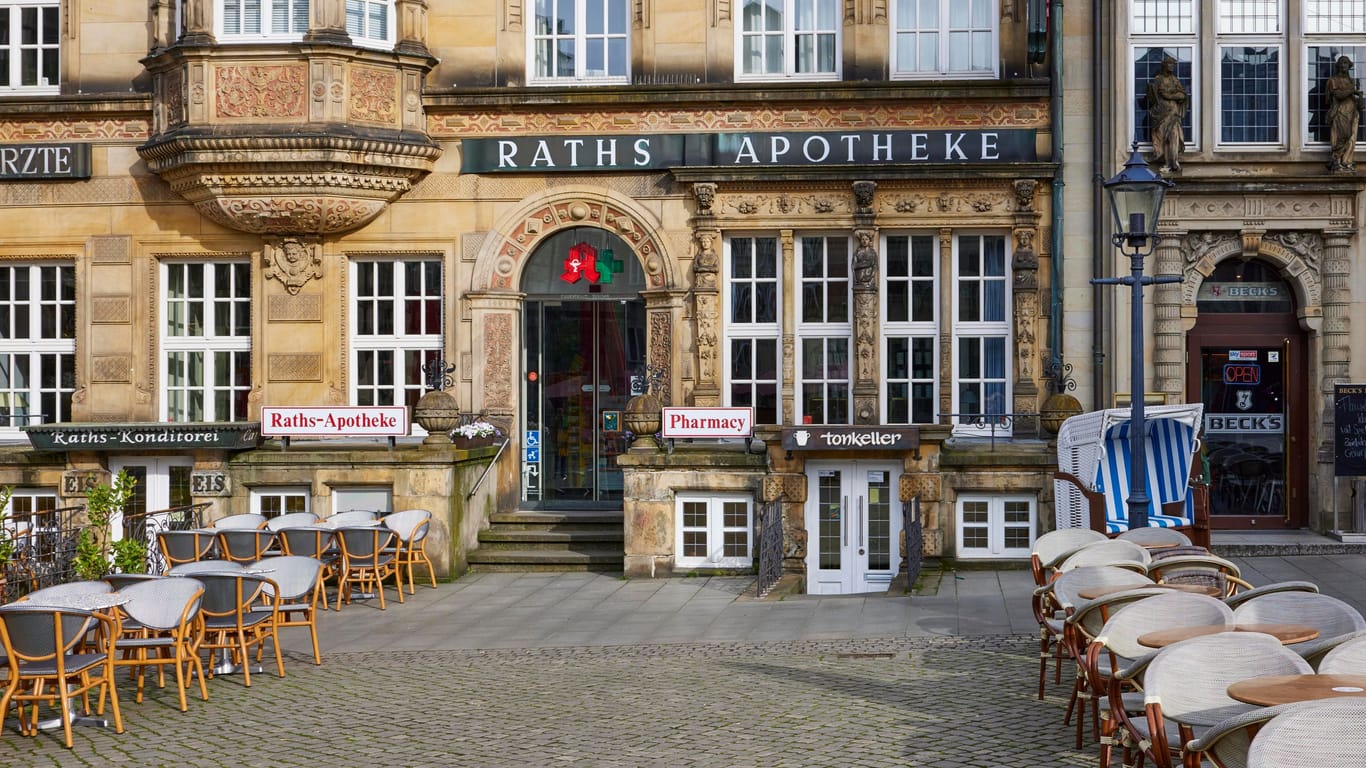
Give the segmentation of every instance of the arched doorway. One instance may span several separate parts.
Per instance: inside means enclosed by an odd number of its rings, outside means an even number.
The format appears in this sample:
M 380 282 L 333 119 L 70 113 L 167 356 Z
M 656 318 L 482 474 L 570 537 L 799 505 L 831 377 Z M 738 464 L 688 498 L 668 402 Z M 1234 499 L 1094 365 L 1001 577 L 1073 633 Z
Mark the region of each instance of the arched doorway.
M 1211 526 L 1216 529 L 1267 529 L 1304 527 L 1307 519 L 1308 485 L 1308 405 L 1313 394 L 1307 371 L 1307 336 L 1297 320 L 1292 290 L 1273 266 L 1261 261 L 1234 258 L 1220 263 L 1201 285 L 1197 297 L 1198 321 L 1187 337 L 1187 397 L 1199 397 L 1205 409 L 1202 452 L 1209 469 Z
M 522 466 L 524 509 L 620 508 L 623 496 L 622 475 L 615 458 L 629 447 L 621 417 L 628 398 L 644 391 L 647 339 L 645 304 L 639 293 L 646 287 L 644 270 L 628 243 L 614 233 L 594 227 L 575 227 L 552 234 L 536 247 L 523 271 L 522 290 L 526 295 L 523 316 L 523 433 L 527 438 Z

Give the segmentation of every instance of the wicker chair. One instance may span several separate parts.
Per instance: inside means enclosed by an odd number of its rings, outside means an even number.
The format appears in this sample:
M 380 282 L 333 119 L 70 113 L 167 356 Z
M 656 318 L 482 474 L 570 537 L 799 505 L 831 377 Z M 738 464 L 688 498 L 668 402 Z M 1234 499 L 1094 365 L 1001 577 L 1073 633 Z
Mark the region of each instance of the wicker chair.
M 395 549 L 396 535 L 385 526 L 367 526 L 363 527 L 340 527 L 336 531 L 341 551 L 341 560 L 337 606 L 339 611 L 343 601 L 350 603 L 352 584 L 364 593 L 377 594 L 381 610 L 385 610 L 384 579 L 393 576 L 400 603 L 404 602 L 404 594 L 398 574 L 397 557 Z
M 1254 736 L 1267 721 L 1297 705 L 1287 704 L 1273 707 L 1256 708 L 1247 712 L 1227 718 L 1213 726 L 1185 744 L 1185 753 L 1191 755 L 1192 760 L 1199 758 L 1207 759 L 1219 768 L 1247 768 L 1248 753 Z
M 1232 610 L 1217 599 L 1196 594 L 1159 590 L 1160 594 L 1134 603 L 1111 617 L 1097 633 L 1084 658 L 1087 676 L 1094 686 L 1094 694 L 1101 700 L 1100 713 L 1101 759 L 1107 766 L 1114 744 L 1125 744 L 1126 754 L 1133 740 L 1124 737 L 1131 733 L 1146 733 L 1147 720 L 1130 718 L 1130 713 L 1141 714 L 1143 707 L 1142 695 L 1137 689 L 1143 669 L 1159 651 L 1139 644 L 1138 637 L 1148 632 L 1188 626 L 1232 625 Z
M 1277 592 L 1310 592 L 1315 593 L 1319 592 L 1319 588 L 1316 584 L 1306 581 L 1296 581 L 1292 580 L 1265 585 L 1242 591 L 1224 598 L 1224 602 L 1231 608 L 1235 608 L 1247 601 L 1258 598 L 1266 594 Z
M 1085 600 L 1077 594 L 1078 590 L 1094 587 L 1127 586 L 1142 587 L 1153 583 L 1146 576 L 1127 569 L 1109 566 L 1087 566 L 1074 569 L 1059 576 L 1055 581 L 1036 589 L 1032 597 L 1032 606 L 1036 619 L 1039 623 L 1041 636 L 1038 697 L 1043 698 L 1049 656 L 1055 659 L 1055 683 L 1061 683 L 1061 660 L 1066 651 L 1061 641 L 1066 627 L 1066 616 Z
M 1114 539 L 1099 542 L 1085 546 L 1073 553 L 1059 564 L 1058 569 L 1060 573 L 1082 566 L 1109 565 L 1130 569 L 1144 574 L 1151 559 L 1151 555 L 1145 548 L 1133 542 Z
M 296 512 L 279 515 L 268 519 L 265 526 L 270 530 L 278 531 L 284 528 L 313 525 L 317 524 L 319 517 L 311 512 Z
M 322 563 L 315 558 L 300 556 L 279 556 L 266 558 L 251 564 L 248 568 L 268 571 L 272 581 L 265 585 L 266 603 L 252 607 L 256 611 L 278 611 L 277 627 L 304 627 L 309 630 L 316 666 L 321 664 L 316 621 L 317 605 L 326 603 L 322 580 Z M 278 585 L 278 595 L 274 589 Z
M 374 523 L 379 517 L 377 512 L 366 510 L 350 510 L 336 513 L 321 520 L 318 524 L 329 527 L 336 528 L 347 526 L 365 525 Z
M 168 569 L 188 563 L 209 559 L 216 545 L 216 532 L 211 530 L 170 530 L 157 532 L 156 537 Z
M 1276 623 L 1299 624 L 1314 627 L 1320 633 L 1316 639 L 1287 646 L 1312 663 L 1349 637 L 1366 630 L 1366 620 L 1355 608 L 1343 601 L 1325 594 L 1307 592 L 1275 592 L 1244 602 L 1234 609 L 1235 623 Z
M 204 587 L 195 579 L 155 577 L 151 580 L 131 584 L 119 593 L 128 600 L 117 608 L 120 632 L 115 646 L 123 655 L 115 660 L 113 665 L 133 667 L 137 673 L 137 703 L 143 700 L 146 667 L 160 668 L 170 664 L 174 669 L 180 711 L 187 711 L 188 677 L 197 675 L 202 701 L 208 699 L 203 666 L 198 653 L 198 642 L 200 637 L 199 610 Z
M 1104 533 L 1083 528 L 1063 528 L 1043 534 L 1036 539 L 1031 554 L 1031 566 L 1036 586 L 1044 586 L 1051 578 L 1053 569 L 1066 557 L 1086 545 L 1106 540 Z
M 1227 597 L 1252 588 L 1250 583 L 1241 578 L 1241 571 L 1235 563 L 1213 555 L 1187 555 L 1176 557 L 1168 557 L 1155 560 L 1148 564 L 1148 575 L 1160 584 L 1180 584 L 1207 587 L 1218 591 L 1217 597 Z
M 1114 538 L 1130 541 L 1145 547 L 1192 546 L 1190 538 L 1180 531 L 1173 528 L 1148 527 L 1142 528 L 1128 529 L 1117 534 Z
M 1129 734 L 1158 768 L 1171 768 L 1173 751 L 1181 754 L 1182 764 L 1188 768 L 1199 768 L 1199 755 L 1184 751 L 1184 746 L 1195 738 L 1195 729 L 1205 730 L 1231 717 L 1253 710 L 1254 706 L 1233 699 L 1226 694 L 1229 684 L 1251 678 L 1273 675 L 1311 673 L 1312 669 L 1300 656 L 1284 647 L 1272 636 L 1254 632 L 1223 632 L 1182 641 L 1163 649 L 1149 663 L 1143 675 L 1143 684 L 1148 732 Z M 1168 735 L 1168 723 L 1176 725 L 1179 739 L 1173 742 Z
M 218 650 L 231 655 L 240 665 L 245 687 L 251 686 L 250 652 L 253 647 L 263 647 L 268 640 L 274 645 L 276 666 L 280 678 L 285 676 L 278 635 L 278 611 L 272 609 L 274 601 L 266 599 L 266 594 L 279 594 L 278 584 L 262 575 L 223 571 L 207 571 L 193 574 L 193 578 L 203 584 L 204 590 L 201 606 L 205 634 L 200 648 L 211 651 Z M 254 610 L 264 600 L 268 607 L 262 611 Z
M 430 577 L 432 589 L 436 589 L 436 583 L 434 566 L 425 552 L 425 540 L 430 529 L 431 513 L 422 509 L 409 509 L 384 516 L 381 521 L 397 535 L 397 567 L 400 572 L 400 583 L 406 572 L 409 594 L 415 594 L 413 567 L 418 564 L 424 564 Z
M 211 526 L 216 529 L 237 529 L 241 528 L 254 529 L 264 528 L 268 521 L 263 515 L 254 513 L 244 513 L 227 516 L 214 521 Z
M 1319 657 L 1316 666 L 1318 672 L 1324 674 L 1366 674 L 1366 635 L 1359 634 L 1349 636 Z
M 1354 698 L 1334 698 L 1288 705 L 1285 711 L 1268 721 L 1253 740 L 1248 755 L 1248 768 L 1344 768 L 1366 766 L 1366 700 Z

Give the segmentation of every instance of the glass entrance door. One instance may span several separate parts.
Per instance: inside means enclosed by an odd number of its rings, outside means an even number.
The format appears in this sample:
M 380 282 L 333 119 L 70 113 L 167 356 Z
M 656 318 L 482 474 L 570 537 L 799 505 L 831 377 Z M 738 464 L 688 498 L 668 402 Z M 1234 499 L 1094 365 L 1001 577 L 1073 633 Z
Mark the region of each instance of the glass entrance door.
M 615 459 L 629 447 L 621 418 L 628 399 L 642 390 L 645 370 L 645 311 L 641 300 L 543 300 L 526 302 L 525 420 L 524 497 L 529 506 L 619 505 L 623 492 L 622 474 Z
M 807 462 L 808 490 L 805 519 L 808 537 L 807 558 L 807 594 L 844 594 L 886 591 L 900 561 L 898 545 L 901 531 L 901 510 L 897 498 L 900 470 L 896 463 L 860 462 Z
M 189 457 L 164 457 L 111 457 L 108 465 L 112 474 L 124 469 L 135 481 L 132 499 L 123 514 L 117 514 L 110 520 L 113 540 L 131 537 L 146 539 L 150 549 L 156 547 L 155 531 L 166 527 L 165 519 L 153 520 L 147 517 L 148 513 L 193 504 L 190 476 L 193 470 L 193 460 Z
M 1211 515 L 1216 518 L 1260 517 L 1275 525 L 1287 517 L 1288 413 L 1284 394 L 1287 390 L 1287 350 L 1281 345 L 1231 348 L 1221 345 L 1200 347 L 1201 395 L 1205 408 L 1204 440 L 1205 456 L 1209 464 Z

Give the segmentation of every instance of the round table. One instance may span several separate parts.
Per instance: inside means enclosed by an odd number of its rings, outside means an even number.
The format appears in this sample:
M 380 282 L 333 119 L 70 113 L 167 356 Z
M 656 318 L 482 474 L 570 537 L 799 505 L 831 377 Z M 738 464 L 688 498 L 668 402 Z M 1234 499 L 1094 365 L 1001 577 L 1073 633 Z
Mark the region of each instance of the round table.
M 1312 674 L 1264 676 L 1240 681 L 1229 686 L 1227 692 L 1230 697 L 1239 701 L 1261 706 L 1271 706 L 1302 701 L 1338 697 L 1366 697 L 1366 674 Z
M 1259 632 L 1274 636 L 1283 644 L 1291 644 L 1311 640 L 1319 637 L 1319 631 L 1311 626 L 1292 624 L 1238 624 L 1233 626 L 1221 625 L 1205 625 L 1180 627 L 1145 633 L 1137 638 L 1138 643 L 1147 647 L 1160 648 L 1196 637 L 1229 631 L 1250 632 Z

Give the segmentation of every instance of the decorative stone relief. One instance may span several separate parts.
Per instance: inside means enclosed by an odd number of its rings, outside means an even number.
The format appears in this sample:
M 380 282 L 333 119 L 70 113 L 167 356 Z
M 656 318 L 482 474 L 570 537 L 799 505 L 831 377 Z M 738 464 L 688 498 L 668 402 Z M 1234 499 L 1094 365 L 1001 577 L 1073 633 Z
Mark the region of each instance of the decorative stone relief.
M 769 474 L 762 477 L 761 501 L 770 502 L 782 500 L 797 503 L 805 503 L 807 494 L 807 477 L 803 474 Z
M 301 117 L 305 116 L 307 71 L 304 65 L 241 65 L 237 66 L 224 66 L 214 69 L 216 115 L 221 118 L 278 118 Z
M 313 293 L 287 296 L 273 295 L 266 298 L 266 311 L 268 322 L 320 322 L 322 318 L 322 298 L 320 294 Z
M 98 296 L 92 296 L 91 303 L 91 324 L 126 324 L 131 322 L 131 299 L 127 296 Z
M 667 311 L 651 312 L 649 317 L 650 335 L 648 358 L 649 364 L 660 372 L 663 389 L 659 394 L 662 405 L 668 405 L 671 401 L 670 394 L 673 383 L 670 376 L 673 367 L 671 354 L 674 346 L 671 316 Z
M 1034 324 L 1038 306 L 1038 298 L 1034 292 L 1017 292 L 1015 296 L 1016 329 L 1015 336 L 1015 343 L 1018 362 L 1016 382 L 1020 385 L 1032 384 L 1035 376 L 1035 366 L 1037 351 Z
M 1318 269 L 1324 250 L 1324 242 L 1321 234 L 1314 232 L 1303 233 L 1297 232 L 1273 232 L 1265 236 L 1264 240 L 1280 246 L 1297 255 L 1312 269 Z
M 1211 254 L 1227 250 L 1231 244 L 1241 242 L 1237 233 L 1223 233 L 1206 231 L 1187 235 L 1185 239 L 1185 259 L 1187 266 L 1201 264 L 1200 271 L 1207 274 L 1213 270 L 1214 263 L 1204 264 Z
M 90 375 L 92 382 L 109 383 L 129 383 L 131 379 L 132 362 L 130 357 L 125 355 L 91 356 Z
M 322 381 L 322 360 L 320 355 L 314 354 L 270 354 L 267 360 L 270 381 Z
M 1015 208 L 1017 212 L 1034 212 L 1034 198 L 1037 186 L 1037 181 L 1029 179 L 1021 179 L 1014 182 L 1015 200 Z
M 711 216 L 713 212 L 712 208 L 714 203 L 717 185 L 713 183 L 697 183 L 693 185 L 693 191 L 694 197 L 697 203 L 697 215 L 702 216 Z
M 719 268 L 719 256 L 713 244 L 718 234 L 709 230 L 697 233 L 695 237 L 697 250 L 693 265 L 694 279 L 694 287 L 700 290 L 717 290 L 717 275 Z
M 343 232 L 362 226 L 380 213 L 386 205 L 386 200 L 357 199 L 311 196 L 307 197 L 222 197 L 196 202 L 195 207 L 203 215 L 228 228 L 259 234 L 317 233 L 321 234 Z
M 323 274 L 322 259 L 322 245 L 316 238 L 282 237 L 284 238 L 268 237 L 263 239 L 263 255 L 264 276 L 267 280 L 276 279 L 284 285 L 289 294 L 296 295 L 309 280 L 321 278 Z
M 869 215 L 873 214 L 874 197 L 877 186 L 875 181 L 857 181 L 852 185 L 855 201 L 855 213 L 861 215 Z
M 697 347 L 700 366 L 699 375 L 700 384 L 713 385 L 717 381 L 716 370 L 718 334 L 717 328 L 719 320 L 718 301 L 716 293 L 700 293 L 694 296 L 697 329 Z
M 518 264 L 531 252 L 542 237 L 562 227 L 582 225 L 594 225 L 615 231 L 628 242 L 641 262 L 650 288 L 660 288 L 674 284 L 663 251 L 650 226 L 636 221 L 633 215 L 611 203 L 600 200 L 568 199 L 544 205 L 525 217 L 519 225 L 502 239 L 497 249 L 499 257 L 492 265 L 492 275 L 479 277 L 489 282 L 479 288 L 512 290 Z
M 98 263 L 116 263 L 125 264 L 131 261 L 131 237 L 119 235 L 120 236 L 96 236 L 89 238 L 88 242 L 91 261 Z
M 348 70 L 348 88 L 350 95 L 348 117 L 352 120 L 392 125 L 397 123 L 398 113 L 398 77 L 395 71 L 367 68 L 353 67 Z

